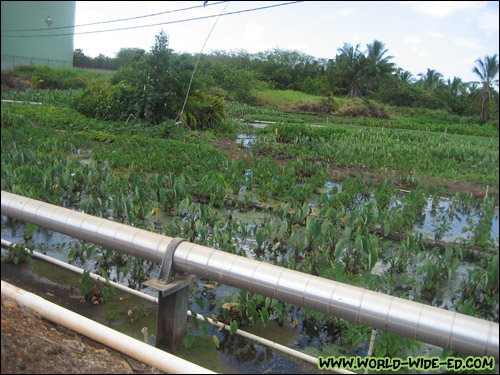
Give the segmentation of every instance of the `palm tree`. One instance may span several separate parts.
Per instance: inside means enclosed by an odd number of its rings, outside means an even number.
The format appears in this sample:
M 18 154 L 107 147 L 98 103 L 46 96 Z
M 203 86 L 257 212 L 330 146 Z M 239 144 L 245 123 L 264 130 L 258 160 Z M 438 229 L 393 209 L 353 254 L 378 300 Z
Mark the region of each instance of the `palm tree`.
M 398 68 L 396 72 L 397 77 L 403 81 L 407 83 L 413 83 L 415 80 L 411 72 L 408 71 L 401 68 Z
M 437 88 L 443 81 L 442 82 L 443 75 L 435 70 L 434 69 L 430 69 L 428 68 L 426 73 L 419 73 L 418 76 L 422 78 L 420 81 L 424 89 L 429 90 L 431 90 Z
M 383 56 L 389 51 L 385 47 L 384 43 L 375 39 L 372 44 L 367 44 L 367 65 L 365 70 L 367 75 L 370 79 L 370 89 L 373 89 L 373 83 L 382 77 L 389 74 L 393 72 L 394 68 L 394 64 L 388 61 L 394 57 L 392 56 Z
M 452 95 L 457 96 L 464 96 L 466 93 L 466 91 L 468 84 L 462 81 L 462 79 L 458 77 L 454 77 L 453 80 L 448 79 L 446 84 L 447 92 Z
M 475 60 L 477 65 L 472 69 L 473 73 L 477 74 L 480 78 L 482 86 L 481 91 L 481 117 L 484 121 L 488 121 L 488 115 L 487 111 L 488 103 L 493 94 L 492 84 L 498 84 L 499 80 L 495 80 L 495 78 L 499 72 L 499 64 L 497 58 L 497 53 L 492 56 L 485 56 L 483 60 L 479 59 Z
M 339 54 L 335 57 L 336 69 L 340 79 L 349 87 L 348 97 L 358 97 L 362 96 L 362 81 L 364 77 L 364 68 L 366 64 L 366 58 L 363 53 L 359 51 L 359 44 L 354 47 L 348 43 L 344 43 L 343 47 L 338 49 Z

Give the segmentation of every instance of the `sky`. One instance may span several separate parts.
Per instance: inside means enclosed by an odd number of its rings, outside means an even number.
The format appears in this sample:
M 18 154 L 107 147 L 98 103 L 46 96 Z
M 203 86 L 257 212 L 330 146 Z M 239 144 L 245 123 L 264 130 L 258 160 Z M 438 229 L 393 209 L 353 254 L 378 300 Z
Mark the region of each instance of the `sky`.
M 297 51 L 316 58 L 334 59 L 345 42 L 366 51 L 366 46 L 376 40 L 383 42 L 388 50 L 385 56 L 394 56 L 390 61 L 413 74 L 426 73 L 428 68 L 440 72 L 445 79 L 458 77 L 466 82 L 479 80 L 472 70 L 477 59 L 499 53 L 499 1 L 493 1 L 322 1 L 304 1 L 253 11 L 246 10 L 288 3 L 284 1 L 238 1 L 226 2 L 210 1 L 203 7 L 204 1 L 109 1 L 76 1 L 76 25 L 134 17 L 198 6 L 194 9 L 123 21 L 75 28 L 75 33 L 156 24 L 209 16 L 215 17 L 125 30 L 74 35 L 74 49 L 80 48 L 88 56 L 95 57 L 102 54 L 113 58 L 121 48 L 139 48 L 149 51 L 155 42 L 155 37 L 162 29 L 169 37 L 169 47 L 176 53 L 210 53 L 214 51 L 234 51 L 243 50 L 252 54 L 277 48 L 282 50 Z M 218 17 L 220 13 L 241 12 Z

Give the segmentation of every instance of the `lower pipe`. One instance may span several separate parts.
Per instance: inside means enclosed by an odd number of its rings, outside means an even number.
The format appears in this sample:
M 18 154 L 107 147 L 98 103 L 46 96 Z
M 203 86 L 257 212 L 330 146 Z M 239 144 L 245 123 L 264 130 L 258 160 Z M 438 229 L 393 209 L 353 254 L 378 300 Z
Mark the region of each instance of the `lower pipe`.
M 497 323 L 354 286 L 285 268 L 184 241 L 176 249 L 173 256 L 173 266 L 175 271 L 191 274 L 308 309 L 410 338 L 447 349 L 475 356 L 493 356 L 497 361 L 499 357 L 499 327 Z M 1 214 L 115 250 L 161 264 L 166 249 L 173 238 L 50 204 L 2 191 L 1 196 Z
M 147 364 L 167 373 L 213 373 L 212 371 L 165 352 L 89 319 L 57 305 L 42 298 L 36 295 L 23 290 L 1 280 L 1 294 L 13 299 L 16 303 L 25 307 L 35 312 L 44 318 L 88 337 L 116 350 L 141 362 Z
M 236 334 L 243 337 L 291 356 L 316 365 L 318 364 L 317 358 L 261 337 L 237 328 Z M 157 298 L 110 280 L 108 281 L 103 277 L 94 273 L 90 273 L 90 277 L 104 283 L 108 282 L 112 286 L 117 289 L 154 303 L 159 303 Z M 78 267 L 69 264 L 49 256 L 33 251 L 32 257 L 52 264 L 78 274 L 83 274 L 84 270 Z M 216 322 L 210 318 L 205 318 L 203 315 L 194 313 L 197 319 L 203 322 L 207 322 L 219 328 L 223 328 L 230 331 L 230 327 L 220 322 Z M 8 249 L 16 243 L 1 239 L 1 246 Z M 349 374 L 354 374 L 351 371 L 339 369 L 333 369 L 332 373 Z M 194 316 L 188 309 L 187 316 Z M 25 252 L 30 252 L 27 248 Z M 149 341 L 145 338 L 145 342 Z

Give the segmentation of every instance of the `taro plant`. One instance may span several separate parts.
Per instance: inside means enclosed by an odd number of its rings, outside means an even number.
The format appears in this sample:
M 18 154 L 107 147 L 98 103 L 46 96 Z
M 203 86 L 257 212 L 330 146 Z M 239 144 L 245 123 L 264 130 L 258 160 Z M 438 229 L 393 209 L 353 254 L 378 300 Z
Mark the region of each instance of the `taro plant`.
M 7 253 L 6 259 L 5 259 L 7 263 L 19 264 L 26 263 L 28 259 L 30 259 L 33 253 L 34 246 L 31 240 L 38 227 L 30 223 L 26 223 L 25 226 L 24 238 L 24 242 L 17 243 L 13 244 L 8 248 Z
M 101 282 L 97 281 L 91 276 L 89 271 L 85 270 L 80 279 L 81 291 L 80 289 L 81 297 L 86 301 L 96 305 L 101 304 L 106 300 L 106 298 L 110 295 L 115 293 L 115 288 L 109 284 L 109 277 L 107 272 L 103 269 L 99 267 L 99 271 L 107 281 L 104 285 Z
M 413 351 L 421 346 L 418 341 L 391 333 L 379 330 L 377 336 L 375 343 L 375 350 L 374 355 L 379 358 L 382 358 L 386 356 L 393 357 L 399 354 L 400 355 L 407 351 L 415 352 Z
M 497 247 L 495 255 L 491 256 L 484 260 L 482 267 L 477 268 L 468 271 L 468 276 L 462 282 L 460 286 L 460 298 L 457 298 L 454 307 L 459 311 L 466 314 L 479 317 L 485 319 L 491 319 L 498 322 L 499 318 L 498 312 L 499 300 L 499 272 L 498 267 L 499 255 Z
M 417 274 L 421 276 L 422 284 L 417 284 L 417 290 L 420 288 L 428 292 L 433 291 L 433 296 L 442 295 L 444 291 L 443 288 L 447 282 L 451 280 L 460 263 L 456 257 L 452 248 L 447 247 L 442 255 L 440 254 L 440 250 L 436 247 L 428 252 L 422 252 L 419 256 L 419 260 L 423 264 L 417 267 Z
M 231 298 L 224 297 L 219 308 L 219 319 L 227 324 L 233 325 L 233 321 L 237 322 L 239 327 L 252 323 L 254 325 L 256 325 L 260 319 L 265 327 L 269 324 L 270 318 L 269 309 L 271 309 L 277 305 L 277 301 L 267 297 L 241 290 L 239 294 L 233 293 L 231 294 Z

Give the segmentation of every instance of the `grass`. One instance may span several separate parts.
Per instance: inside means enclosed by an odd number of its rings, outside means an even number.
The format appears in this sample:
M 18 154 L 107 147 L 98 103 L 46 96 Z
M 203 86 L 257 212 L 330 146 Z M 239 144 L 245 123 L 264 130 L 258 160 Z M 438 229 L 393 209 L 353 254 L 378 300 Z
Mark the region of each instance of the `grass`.
M 256 99 L 260 106 L 264 106 L 274 108 L 280 111 L 289 112 L 305 104 L 315 104 L 320 103 L 323 97 L 308 94 L 291 90 L 284 90 L 266 89 L 255 93 Z

